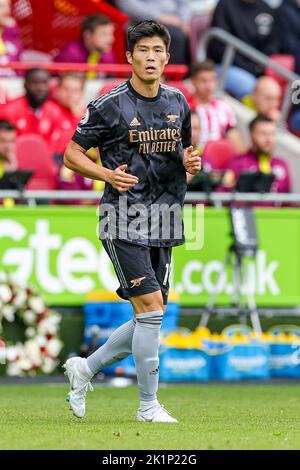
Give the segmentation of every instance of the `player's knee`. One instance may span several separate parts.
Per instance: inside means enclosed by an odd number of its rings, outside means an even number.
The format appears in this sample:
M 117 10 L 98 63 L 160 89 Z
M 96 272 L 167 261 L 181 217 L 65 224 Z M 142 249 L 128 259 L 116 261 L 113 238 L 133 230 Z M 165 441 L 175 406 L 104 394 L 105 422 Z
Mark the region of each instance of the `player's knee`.
M 160 291 L 155 292 L 150 294 L 147 294 L 136 297 L 130 299 L 133 305 L 135 313 L 139 313 L 155 311 L 164 311 L 163 299 L 161 291 Z

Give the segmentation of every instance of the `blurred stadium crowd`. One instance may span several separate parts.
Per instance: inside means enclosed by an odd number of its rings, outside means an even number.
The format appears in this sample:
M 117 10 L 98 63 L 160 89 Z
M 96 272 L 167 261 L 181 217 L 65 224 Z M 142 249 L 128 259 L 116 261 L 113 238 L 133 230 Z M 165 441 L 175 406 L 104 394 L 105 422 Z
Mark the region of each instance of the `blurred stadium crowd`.
M 288 193 L 292 190 L 289 167 L 284 155 L 275 155 L 275 148 L 282 103 L 286 82 L 240 54 L 235 55 L 234 63 L 230 68 L 225 85 L 226 96 L 217 92 L 224 47 L 217 39 L 210 42 L 206 59 L 200 62 L 196 58 L 197 46 L 203 35 L 210 27 L 221 28 L 263 53 L 284 64 L 288 69 L 300 74 L 300 0 L 211 0 L 115 0 L 106 2 L 129 17 L 123 29 L 124 38 L 129 24 L 145 19 L 154 19 L 164 23 L 169 29 L 172 37 L 171 64 L 186 64 L 187 72 L 181 81 L 164 79 L 167 83 L 180 89 L 185 95 L 192 109 L 192 123 L 193 143 L 202 153 L 205 172 L 219 171 L 221 175 L 217 191 L 232 191 L 242 170 L 255 170 L 276 175 L 271 191 Z M 108 15 L 101 13 L 86 16 L 81 23 L 81 34 L 57 49 L 48 53 L 26 49 L 14 10 L 23 2 L 30 4 L 30 0 L 0 0 L 0 86 L 3 82 L 9 91 L 1 90 L 0 119 L 0 175 L 19 169 L 31 169 L 35 171 L 27 189 L 102 190 L 101 184 L 81 177 L 63 166 L 64 150 L 88 104 L 86 89 L 93 80 L 102 84 L 89 98 L 110 90 L 121 81 L 111 73 L 68 71 L 62 73 L 46 71 L 42 63 L 115 64 L 120 62 L 115 52 L 119 47 L 114 22 Z M 248 140 L 242 135 L 232 99 L 238 101 L 241 106 L 254 112 L 248 127 Z M 300 137 L 300 105 L 291 104 L 284 131 Z M 42 64 L 23 71 L 9 66 L 13 62 L 27 63 L 38 62 Z M 195 179 L 189 178 L 190 190 L 200 190 L 201 183 Z M 90 150 L 89 157 L 100 161 L 98 151 Z M 53 3 L 66 6 L 72 1 L 62 0 Z M 85 205 L 90 201 L 76 201 Z

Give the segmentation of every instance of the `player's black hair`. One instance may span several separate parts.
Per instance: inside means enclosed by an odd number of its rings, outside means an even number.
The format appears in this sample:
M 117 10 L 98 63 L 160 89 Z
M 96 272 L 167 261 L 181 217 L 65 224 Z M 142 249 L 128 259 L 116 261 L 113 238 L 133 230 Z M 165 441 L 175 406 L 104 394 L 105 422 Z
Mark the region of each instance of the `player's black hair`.
M 99 14 L 96 14 L 85 17 L 81 24 L 81 33 L 88 31 L 93 33 L 99 25 L 100 26 L 104 26 L 112 23 L 109 17 L 105 15 Z
M 50 79 L 49 74 L 46 70 L 42 68 L 39 68 L 35 67 L 37 68 L 32 68 L 25 71 L 24 75 L 24 79 L 26 83 L 35 73 L 44 72 Z
M 252 133 L 257 125 L 261 123 L 274 123 L 274 122 L 270 117 L 263 115 L 257 115 L 249 124 L 249 129 L 250 133 Z
M 137 42 L 146 37 L 152 37 L 157 36 L 162 39 L 166 47 L 167 53 L 169 50 L 171 39 L 170 34 L 167 28 L 163 25 L 155 21 L 150 20 L 146 20 L 140 22 L 135 25 L 128 28 L 127 37 L 127 42 L 128 50 L 132 53 Z
M 10 122 L 6 120 L 0 119 L 0 131 L 2 130 L 7 131 L 11 131 L 15 130 L 15 126 Z

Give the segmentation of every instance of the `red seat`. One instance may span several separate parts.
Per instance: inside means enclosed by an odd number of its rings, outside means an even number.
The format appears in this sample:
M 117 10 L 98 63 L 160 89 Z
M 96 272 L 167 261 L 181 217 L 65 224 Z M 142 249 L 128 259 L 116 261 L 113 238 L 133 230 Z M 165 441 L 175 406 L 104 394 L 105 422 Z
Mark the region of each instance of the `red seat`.
M 204 149 L 203 153 L 204 161 L 206 157 L 212 165 L 214 169 L 218 169 L 221 170 L 226 169 L 227 164 L 231 158 L 233 158 L 236 154 L 236 150 L 234 146 L 229 141 L 224 139 L 225 140 L 213 141 L 208 141 Z
M 291 71 L 295 71 L 295 58 L 293 55 L 283 54 L 272 54 L 274 55 L 270 55 L 270 59 L 272 60 L 286 69 Z M 269 76 L 275 79 L 280 85 L 283 88 L 287 85 L 287 80 L 279 74 L 272 69 L 268 67 L 265 70 L 265 75 Z
M 26 187 L 27 190 L 55 190 L 57 187 L 57 169 L 56 165 L 44 139 L 38 135 L 32 134 L 29 134 L 18 137 L 16 144 L 16 153 L 20 171 L 21 170 L 33 170 L 34 174 Z

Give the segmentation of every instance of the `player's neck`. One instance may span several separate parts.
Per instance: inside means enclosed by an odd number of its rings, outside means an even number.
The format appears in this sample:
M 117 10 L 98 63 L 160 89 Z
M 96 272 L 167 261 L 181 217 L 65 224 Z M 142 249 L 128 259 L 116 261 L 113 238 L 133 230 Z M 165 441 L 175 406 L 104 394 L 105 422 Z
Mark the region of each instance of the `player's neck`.
M 151 83 L 147 83 L 141 80 L 135 75 L 133 74 L 130 80 L 130 83 L 136 92 L 141 95 L 147 98 L 153 98 L 157 96 L 158 94 L 160 82 L 158 80 Z

